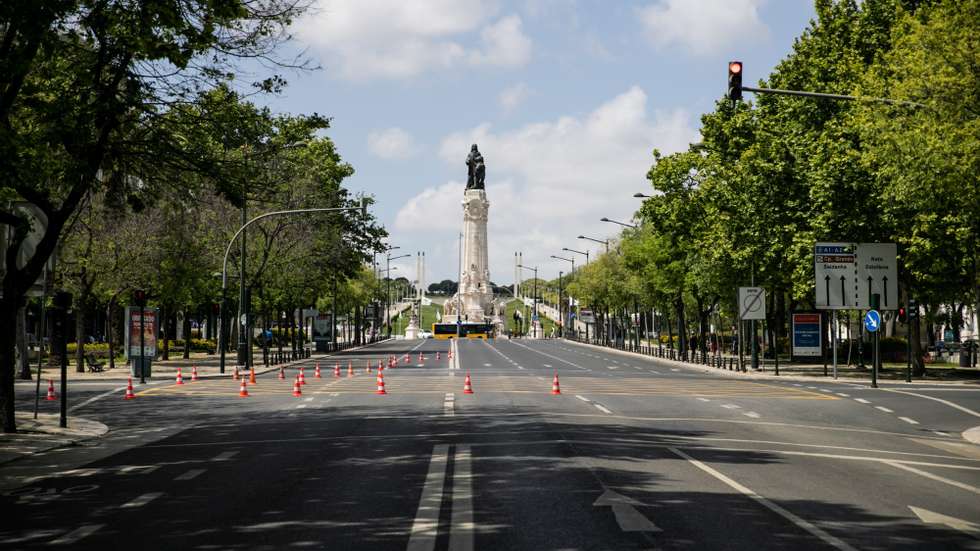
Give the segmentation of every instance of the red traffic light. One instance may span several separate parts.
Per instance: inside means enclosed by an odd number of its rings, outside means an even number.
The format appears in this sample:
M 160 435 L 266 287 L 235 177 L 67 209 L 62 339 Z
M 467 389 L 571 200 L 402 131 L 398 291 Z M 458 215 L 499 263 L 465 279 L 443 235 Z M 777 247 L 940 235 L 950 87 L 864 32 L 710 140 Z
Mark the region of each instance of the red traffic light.
M 742 99 L 742 62 L 738 61 L 730 61 L 728 67 L 728 85 L 726 97 L 730 100 L 737 101 Z
M 741 73 L 742 69 L 742 63 L 738 61 L 734 61 L 729 63 L 729 71 L 732 73 Z

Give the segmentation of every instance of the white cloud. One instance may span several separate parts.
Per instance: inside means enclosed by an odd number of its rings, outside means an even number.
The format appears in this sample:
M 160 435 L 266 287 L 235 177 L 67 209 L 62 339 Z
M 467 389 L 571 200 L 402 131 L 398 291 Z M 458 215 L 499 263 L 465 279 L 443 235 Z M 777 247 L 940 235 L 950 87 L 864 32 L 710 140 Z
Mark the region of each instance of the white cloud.
M 418 150 L 413 138 L 409 133 L 402 129 L 397 127 L 393 127 L 384 130 L 372 132 L 368 135 L 368 146 L 371 152 L 378 157 L 385 159 L 406 159 L 415 155 Z
M 498 96 L 498 103 L 505 112 L 510 112 L 523 103 L 530 96 L 530 90 L 526 83 L 520 82 L 504 89 Z
M 681 46 L 698 55 L 720 54 L 721 50 L 740 41 L 755 41 L 768 36 L 768 29 L 759 17 L 759 8 L 766 0 L 658 0 L 654 3 L 636 10 L 649 39 L 658 47 Z
M 494 21 L 498 10 L 495 3 L 478 0 L 414 0 L 410 2 L 386 0 L 319 0 L 316 9 L 297 23 L 297 38 L 321 56 L 326 69 L 347 79 L 358 80 L 377 78 L 407 78 L 426 72 L 468 65 L 508 67 L 522 66 L 530 60 L 532 42 L 523 32 L 521 18 L 512 14 Z
M 490 201 L 489 243 L 492 278 L 499 283 L 512 280 L 513 252 L 523 250 L 526 263 L 542 267 L 542 277 L 552 278 L 570 267 L 548 258 L 563 248 L 594 247 L 575 238 L 580 234 L 595 236 L 615 235 L 619 229 L 598 221 L 603 216 L 627 220 L 641 203 L 632 197 L 634 192 L 650 190 L 645 175 L 651 164 L 654 147 L 666 153 L 682 150 L 698 139 L 698 132 L 691 124 L 691 117 L 684 111 L 646 113 L 647 95 L 635 86 L 597 107 L 585 117 L 564 116 L 552 121 L 534 123 L 509 131 L 497 132 L 488 123 L 447 136 L 440 146 L 440 156 L 452 166 L 461 166 L 471 144 L 478 143 L 487 163 L 487 194 Z M 463 184 L 454 182 L 428 188 L 408 202 L 397 215 L 395 226 L 398 231 L 415 232 L 435 239 L 460 229 Z

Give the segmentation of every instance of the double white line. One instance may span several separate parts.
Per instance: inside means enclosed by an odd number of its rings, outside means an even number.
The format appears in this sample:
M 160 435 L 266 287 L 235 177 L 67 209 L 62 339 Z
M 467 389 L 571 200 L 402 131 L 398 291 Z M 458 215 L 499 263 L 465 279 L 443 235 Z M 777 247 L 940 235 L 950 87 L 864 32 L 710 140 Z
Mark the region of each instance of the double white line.
M 435 547 L 449 457 L 449 445 L 442 444 L 434 446 L 428 472 L 407 547 L 408 551 L 432 551 Z M 472 551 L 474 547 L 473 498 L 472 485 L 471 450 L 470 445 L 456 445 L 455 449 L 453 474 L 452 507 L 449 547 L 450 551 Z

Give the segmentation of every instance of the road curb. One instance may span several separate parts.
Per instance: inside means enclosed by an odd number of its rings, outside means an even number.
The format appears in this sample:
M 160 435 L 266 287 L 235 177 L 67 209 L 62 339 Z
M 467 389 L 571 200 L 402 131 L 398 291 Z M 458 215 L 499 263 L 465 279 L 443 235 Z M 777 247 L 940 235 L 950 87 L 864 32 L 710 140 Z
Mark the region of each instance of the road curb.
M 60 414 L 39 414 L 36 421 L 30 413 L 18 414 L 16 420 L 18 427 L 18 433 L 0 435 L 0 441 L 5 449 L 10 448 L 16 449 L 19 443 L 23 449 L 14 451 L 8 455 L 0 454 L 0 466 L 14 461 L 63 447 L 76 445 L 105 436 L 110 430 L 108 426 L 98 421 L 76 416 L 69 417 L 69 425 L 66 429 L 58 426 Z
M 980 425 L 967 430 L 962 433 L 962 437 L 966 440 L 974 444 L 980 445 Z

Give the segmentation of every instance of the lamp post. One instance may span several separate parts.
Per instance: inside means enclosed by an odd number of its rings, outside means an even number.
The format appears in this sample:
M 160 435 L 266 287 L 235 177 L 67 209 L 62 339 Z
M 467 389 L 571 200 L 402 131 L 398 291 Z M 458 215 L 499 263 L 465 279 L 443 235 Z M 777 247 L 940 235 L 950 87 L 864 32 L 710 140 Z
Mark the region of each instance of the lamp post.
M 635 229 L 639 226 L 632 224 L 623 222 L 610 219 L 606 217 L 604 217 L 599 220 L 605 222 L 617 224 L 621 226 L 633 229 Z
M 391 327 L 390 304 L 391 300 L 390 291 L 391 277 L 388 273 L 386 283 L 386 314 L 387 336 L 391 338 Z M 390 264 L 391 260 L 395 260 L 411 256 L 410 254 L 406 254 L 392 257 L 390 251 L 386 256 L 386 272 L 390 272 L 391 269 Z
M 605 246 L 605 252 L 608 253 L 609 251 L 609 240 L 607 239 L 600 240 L 582 235 L 579 235 L 578 238 L 579 239 L 587 240 L 602 244 Z
M 559 317 L 561 320 L 560 334 L 559 332 L 560 337 L 564 337 L 565 331 L 565 317 L 563 314 L 563 297 L 562 278 L 563 272 L 559 270 L 559 276 L 558 280 L 559 284 Z
M 533 297 L 533 308 L 532 327 L 534 327 L 533 322 L 537 321 L 538 317 L 537 306 L 538 299 L 537 290 L 538 268 L 525 266 L 523 264 L 519 264 L 518 267 L 524 269 L 531 270 L 534 274 Z M 537 336 L 535 331 L 535 337 Z
M 641 198 L 645 199 L 648 198 L 652 198 L 652 196 L 646 195 L 642 193 L 638 192 L 633 195 L 634 198 Z
M 362 198 L 360 206 L 356 207 L 341 207 L 297 209 L 271 212 L 260 215 L 250 220 L 240 227 L 229 242 L 224 255 L 221 274 L 222 280 L 222 300 L 219 315 L 221 321 L 219 333 L 220 344 L 219 367 L 219 373 L 225 373 L 225 338 L 224 334 L 225 324 L 225 313 L 227 309 L 227 265 L 229 253 L 236 239 L 243 234 L 246 228 L 259 220 L 275 216 L 281 216 L 294 214 L 349 211 L 356 210 L 366 213 L 366 200 Z
M 572 268 L 571 273 L 574 274 L 575 270 L 575 265 L 574 258 L 567 258 L 554 255 L 551 255 L 551 258 L 562 260 L 571 263 Z M 567 321 L 565 317 L 562 317 L 562 322 L 563 332 Z M 562 250 L 568 250 L 570 249 L 564 248 Z M 560 314 L 561 312 L 561 308 L 559 308 Z M 561 283 L 559 281 L 559 286 Z

